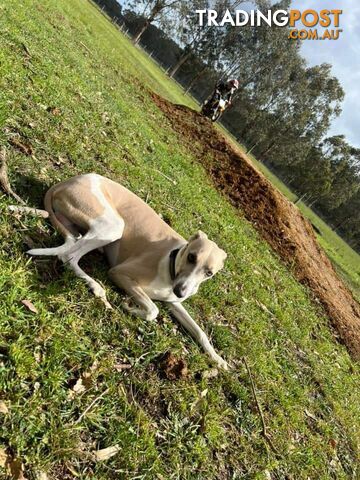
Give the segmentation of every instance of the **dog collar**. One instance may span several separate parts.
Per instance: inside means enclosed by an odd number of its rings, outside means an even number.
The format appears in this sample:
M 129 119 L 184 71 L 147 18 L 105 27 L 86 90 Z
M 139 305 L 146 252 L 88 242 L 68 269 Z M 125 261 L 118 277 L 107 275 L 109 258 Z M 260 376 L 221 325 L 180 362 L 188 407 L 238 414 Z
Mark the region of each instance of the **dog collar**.
M 179 248 L 171 251 L 169 258 L 170 260 L 169 265 L 169 269 L 171 280 L 174 280 L 176 276 L 175 264 L 176 262 L 177 255 L 180 249 Z

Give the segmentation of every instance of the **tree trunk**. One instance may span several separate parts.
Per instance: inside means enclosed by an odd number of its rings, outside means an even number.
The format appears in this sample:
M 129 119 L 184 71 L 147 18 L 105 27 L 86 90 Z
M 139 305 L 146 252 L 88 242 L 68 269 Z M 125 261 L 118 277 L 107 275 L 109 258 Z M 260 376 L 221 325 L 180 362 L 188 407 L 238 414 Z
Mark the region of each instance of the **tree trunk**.
M 257 147 L 260 142 L 261 144 L 262 139 L 259 139 L 256 143 L 251 146 L 245 153 L 248 155 L 251 154 L 254 149 L 255 148 Z
M 134 45 L 138 44 L 142 36 L 150 24 L 152 20 L 150 19 L 152 18 L 148 18 L 145 22 L 144 24 L 138 32 L 133 39 L 133 43 Z
M 338 224 L 333 228 L 336 230 L 342 227 L 347 224 L 350 220 L 350 218 L 346 218 L 344 219 Z
M 205 72 L 207 67 L 205 66 L 192 78 L 185 91 L 184 90 L 184 95 L 188 93 L 198 80 L 203 76 Z
M 269 153 L 273 148 L 276 144 L 279 137 L 282 136 L 282 137 L 286 135 L 290 129 L 292 127 L 288 126 L 285 130 L 279 132 L 278 135 L 274 136 L 273 134 L 273 139 L 267 148 L 259 154 L 259 157 L 261 157 Z M 275 121 L 276 122 L 272 125 L 276 125 L 280 120 L 280 116 L 279 119 Z
M 273 140 L 265 150 L 261 152 L 259 156 L 260 158 L 264 156 L 269 153 L 276 144 L 277 143 Z
M 181 56 L 179 60 L 175 65 L 169 72 L 169 77 L 172 78 L 179 69 L 187 60 L 190 56 L 192 52 L 189 49 L 189 51 Z
M 298 198 L 294 203 L 294 205 L 296 205 L 300 203 L 301 201 L 305 202 L 306 201 L 307 193 L 303 194 L 302 196 L 298 197 Z

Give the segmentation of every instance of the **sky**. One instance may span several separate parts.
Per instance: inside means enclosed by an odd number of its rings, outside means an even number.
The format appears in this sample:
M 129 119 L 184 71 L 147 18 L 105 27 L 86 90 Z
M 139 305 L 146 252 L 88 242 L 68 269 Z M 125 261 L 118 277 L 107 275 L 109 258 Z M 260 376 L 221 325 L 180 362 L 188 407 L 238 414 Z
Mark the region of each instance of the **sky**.
M 339 80 L 345 92 L 345 97 L 342 107 L 342 112 L 339 117 L 332 122 L 328 135 L 344 134 L 351 145 L 360 147 L 360 28 L 360 0 L 347 0 L 346 2 L 338 0 L 293 0 L 290 8 L 302 10 L 311 9 L 317 10 L 326 9 L 339 9 L 343 10 L 340 20 L 340 26 L 343 30 L 338 40 L 325 40 L 321 41 L 307 40 L 302 41 L 301 52 L 310 65 L 329 63 L 333 65 L 332 72 Z

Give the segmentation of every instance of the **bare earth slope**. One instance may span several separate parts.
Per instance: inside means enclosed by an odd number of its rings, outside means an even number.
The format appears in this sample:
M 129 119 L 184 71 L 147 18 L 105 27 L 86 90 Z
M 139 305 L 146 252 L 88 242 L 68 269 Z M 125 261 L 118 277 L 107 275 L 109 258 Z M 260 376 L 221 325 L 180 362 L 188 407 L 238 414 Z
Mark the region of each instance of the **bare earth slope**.
M 247 219 L 251 221 L 260 233 L 287 264 L 291 265 L 296 276 L 301 282 L 309 286 L 317 299 L 321 302 L 340 338 L 345 344 L 354 358 L 360 360 L 360 306 L 335 271 L 327 256 L 318 243 L 311 225 L 303 216 L 300 211 L 257 170 L 243 153 L 233 147 L 225 137 L 214 127 L 210 121 L 197 112 L 183 105 L 174 105 L 156 94 L 152 94 L 153 100 L 165 114 L 175 130 L 192 150 L 211 176 L 216 186 L 227 195 L 235 207 L 241 208 Z

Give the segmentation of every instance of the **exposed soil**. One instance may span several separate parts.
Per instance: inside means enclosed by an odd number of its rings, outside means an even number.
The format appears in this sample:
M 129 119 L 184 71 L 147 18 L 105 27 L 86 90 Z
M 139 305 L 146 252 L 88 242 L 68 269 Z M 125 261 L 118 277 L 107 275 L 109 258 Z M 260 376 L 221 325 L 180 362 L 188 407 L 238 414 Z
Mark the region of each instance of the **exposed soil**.
M 183 105 L 174 105 L 156 94 L 152 94 L 153 100 L 168 118 L 173 128 L 181 137 L 181 141 L 186 143 L 208 172 L 217 188 L 227 195 L 234 206 L 242 210 L 247 218 L 287 264 L 291 265 L 293 271 L 298 280 L 309 286 L 315 296 L 322 304 L 340 338 L 354 358 L 360 360 L 360 306 L 343 282 L 338 276 L 325 253 L 319 245 L 310 222 L 304 218 L 300 211 L 258 171 L 247 157 L 240 150 L 235 148 L 213 125 L 210 121 L 199 113 Z
M 162 375 L 169 380 L 173 380 L 182 379 L 186 378 L 188 374 L 188 370 L 186 362 L 181 358 L 177 357 L 170 352 L 167 352 L 161 360 L 159 365 Z

